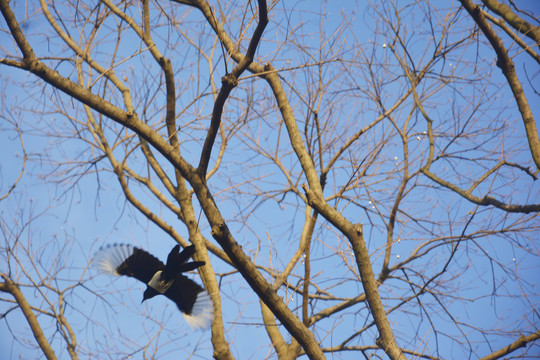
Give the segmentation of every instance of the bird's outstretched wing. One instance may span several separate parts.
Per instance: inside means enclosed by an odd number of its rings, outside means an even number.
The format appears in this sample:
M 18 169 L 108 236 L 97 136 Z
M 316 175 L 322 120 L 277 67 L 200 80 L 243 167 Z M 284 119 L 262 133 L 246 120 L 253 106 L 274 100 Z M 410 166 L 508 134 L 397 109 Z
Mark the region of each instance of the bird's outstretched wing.
M 124 275 L 133 277 L 146 284 L 150 281 L 152 277 L 156 272 L 165 268 L 163 262 L 147 252 L 128 244 L 112 244 L 99 249 L 94 258 L 93 262 L 95 266 L 103 272 L 119 276 Z
M 184 276 L 179 272 L 192 270 L 205 264 L 202 262 L 185 262 L 194 254 L 194 247 L 190 246 L 180 253 L 179 246 L 175 246 L 169 255 L 167 262 L 167 267 L 173 267 L 168 272 L 174 274 L 174 281 L 164 294 L 168 298 L 173 301 L 182 312 L 189 325 L 195 329 L 208 327 L 213 317 L 214 307 L 209 294 L 197 283 Z M 93 262 L 94 266 L 103 272 L 119 276 L 124 275 L 134 277 L 147 285 L 157 271 L 164 271 L 166 267 L 160 260 L 145 251 L 127 244 L 114 244 L 101 248 L 94 257 Z
M 164 294 L 168 298 L 173 301 L 182 312 L 189 325 L 193 328 L 207 328 L 213 317 L 214 307 L 211 299 L 209 295 L 200 285 L 188 278 L 180 274 L 178 274 L 172 285 Z
M 176 262 L 177 263 L 182 264 L 184 263 L 190 258 L 194 255 L 195 251 L 195 246 L 193 245 L 191 245 L 183 249 L 183 251 L 177 255 L 175 260 Z
M 187 262 L 195 253 L 195 246 L 191 245 L 185 248 L 180 253 L 180 245 L 176 245 L 171 251 L 167 257 L 167 264 L 165 267 L 165 271 L 163 271 L 163 279 L 166 281 L 172 280 L 177 275 L 184 272 L 194 270 L 200 266 L 202 266 L 206 263 L 203 261 L 195 261 Z

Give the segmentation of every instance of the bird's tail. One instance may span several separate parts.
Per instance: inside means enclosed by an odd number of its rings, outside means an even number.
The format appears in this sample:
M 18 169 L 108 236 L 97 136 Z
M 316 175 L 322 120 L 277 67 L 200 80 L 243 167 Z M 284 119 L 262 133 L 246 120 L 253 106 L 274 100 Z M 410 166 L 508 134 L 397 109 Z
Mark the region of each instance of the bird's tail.
M 194 304 L 192 310 L 190 314 L 183 313 L 184 317 L 191 328 L 196 329 L 203 329 L 208 328 L 213 318 L 214 310 L 213 303 L 209 295 L 206 291 L 201 291 L 197 296 L 196 302 Z

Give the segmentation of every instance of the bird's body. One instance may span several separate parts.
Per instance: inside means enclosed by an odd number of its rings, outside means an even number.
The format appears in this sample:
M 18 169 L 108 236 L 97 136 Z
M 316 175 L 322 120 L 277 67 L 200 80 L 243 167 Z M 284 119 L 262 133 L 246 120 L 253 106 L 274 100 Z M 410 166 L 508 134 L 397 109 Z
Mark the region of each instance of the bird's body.
M 207 292 L 199 285 L 181 273 L 192 270 L 204 265 L 202 261 L 186 262 L 195 252 L 194 246 L 190 246 L 179 252 L 180 246 L 176 245 L 169 253 L 166 264 L 147 252 L 127 244 L 115 244 L 101 248 L 94 258 L 94 265 L 103 272 L 119 276 L 124 275 L 136 278 L 147 285 L 143 297 L 143 301 L 161 294 L 173 301 L 182 312 L 188 323 L 192 328 L 207 328 L 213 318 L 213 304 Z

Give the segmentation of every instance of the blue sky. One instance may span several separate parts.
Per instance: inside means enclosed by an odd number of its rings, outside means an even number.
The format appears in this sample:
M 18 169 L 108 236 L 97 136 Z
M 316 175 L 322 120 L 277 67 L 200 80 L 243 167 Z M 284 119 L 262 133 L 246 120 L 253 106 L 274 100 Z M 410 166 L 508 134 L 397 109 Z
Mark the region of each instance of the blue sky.
M 85 285 L 69 293 L 69 319 L 77 328 L 79 345 L 84 349 L 100 343 L 97 356 L 116 350 L 128 357 L 143 358 L 136 346 L 153 338 L 150 348 L 156 347 L 159 360 L 192 354 L 194 359 L 211 358 L 210 332 L 191 332 L 174 305 L 162 297 L 141 305 L 143 285 L 133 279 L 98 276 L 86 264 L 100 245 L 126 241 L 148 250 L 163 260 L 174 243 L 166 234 L 136 212 L 126 201 L 111 173 L 89 174 L 81 178 L 75 187 L 69 188 L 69 182 L 56 182 L 70 173 L 45 176 L 55 170 L 48 157 L 66 161 L 78 154 L 86 158 L 87 145 L 69 139 L 58 145 L 57 139 L 41 136 L 40 130 L 53 131 L 67 122 L 56 114 L 9 113 L 3 110 L 0 125 L 0 150 L 4 155 L 0 161 L 0 194 L 4 194 L 19 174 L 23 161 L 20 141 L 9 120 L 14 121 L 20 116 L 25 117 L 24 146 L 30 157 L 21 180 L 10 197 L 0 203 L 1 221 L 17 235 L 20 227 L 20 244 L 32 248 L 46 266 L 64 266 L 56 278 L 61 287 L 71 285 L 73 279 L 85 279 Z M 462 283 L 463 293 L 479 299 L 471 303 L 449 305 L 462 310 L 458 312 L 460 321 L 504 327 L 510 325 L 503 319 L 505 315 L 517 322 L 538 324 L 538 319 L 517 318 L 529 304 L 515 295 L 522 291 L 518 286 L 534 288 L 538 269 L 538 251 L 531 254 L 521 250 L 510 241 L 500 242 L 495 238 L 483 245 L 507 265 L 514 263 L 522 281 L 491 292 L 502 297 L 485 295 L 504 278 L 496 264 L 482 258 L 481 254 L 457 259 L 455 265 L 470 270 Z M 259 255 L 255 251 L 257 244 L 273 239 L 278 250 L 297 240 L 303 217 L 302 209 L 290 206 L 299 200 L 288 194 L 282 204 L 270 201 L 261 204 L 247 226 L 238 223 L 244 209 L 249 207 L 250 196 L 239 202 L 225 193 L 220 193 L 215 198 L 231 219 L 230 226 L 236 238 L 253 256 L 263 256 L 272 250 L 263 246 Z M 261 324 L 259 305 L 249 288 L 236 274 L 221 278 L 226 330 L 233 353 L 239 358 L 259 359 L 268 356 L 268 338 Z M 375 48 L 379 59 L 389 56 L 382 44 L 389 40 L 381 36 L 375 37 L 369 31 L 377 26 L 371 13 L 365 13 L 363 1 L 355 3 L 356 13 L 346 9 L 350 2 L 331 2 L 324 10 L 318 6 L 312 9 L 314 2 L 298 2 L 291 6 L 291 26 L 303 23 L 301 38 L 314 47 L 318 45 L 319 23 L 316 12 L 325 12 L 324 27 L 331 34 L 349 15 L 356 18 L 347 35 L 362 43 L 380 42 L 380 48 Z M 2 65 L 0 84 L 2 91 L 2 109 L 32 103 L 31 109 L 39 109 L 36 102 L 46 96 L 39 82 L 27 93 L 12 84 L 34 78 L 16 70 Z M 284 40 L 280 30 L 287 28 L 286 19 L 281 16 L 279 26 L 269 26 L 264 36 L 267 40 L 259 50 L 261 62 L 271 58 L 276 66 L 298 66 L 310 61 L 309 54 L 296 54 L 293 47 L 275 48 L 276 41 Z M 17 310 L 9 313 L 9 322 L 0 321 L 0 353 L 9 354 L 9 358 L 38 358 L 37 353 L 26 344 L 12 340 L 10 332 L 21 334 L 29 331 Z M 335 344 L 365 323 L 365 307 L 350 308 L 349 315 L 320 322 L 318 333 L 327 344 Z M 344 246 L 340 236 L 331 237 L 321 229 L 319 234 L 324 240 L 314 242 L 314 273 L 320 271 L 323 277 L 339 276 L 347 269 L 338 257 L 326 262 L 330 249 Z M 224 159 L 224 170 L 214 181 L 216 190 L 226 188 L 226 182 L 241 179 L 243 169 L 251 154 L 246 145 L 238 141 Z M 451 193 L 445 193 L 438 198 L 432 198 L 432 216 L 444 218 L 448 203 L 464 214 L 475 207 Z M 245 130 L 259 131 L 262 140 L 269 144 L 275 143 L 276 137 L 271 124 L 261 124 Z M 366 227 L 366 240 L 375 250 L 381 235 L 379 226 Z M 336 293 L 361 293 L 360 284 L 349 281 L 335 289 Z M 289 72 L 283 79 L 308 87 L 311 83 L 300 73 Z M 369 111 L 356 118 L 358 109 L 346 109 L 352 125 L 371 116 Z M 175 218 L 163 211 L 162 216 L 175 226 L 180 235 L 187 237 L 186 231 Z M 402 242 L 397 248 L 397 255 L 410 253 L 416 246 L 414 242 Z M 258 175 L 269 177 L 268 183 L 260 185 L 270 187 L 274 178 L 279 179 L 279 172 L 265 169 Z M 520 196 L 538 199 L 539 187 L 534 183 Z M 205 84 L 204 79 L 195 79 L 187 73 L 184 81 L 189 93 L 190 86 Z M 186 142 L 187 157 L 198 156 L 197 141 Z M 398 145 L 386 148 L 386 158 L 400 160 Z M 218 259 L 211 257 L 215 270 L 225 273 L 232 270 Z M 525 86 L 535 115 L 540 109 L 530 86 Z M 422 211 L 423 193 L 410 203 L 411 211 Z M 401 325 L 411 321 L 408 316 L 391 315 L 391 321 Z M 447 347 L 445 336 L 440 336 L 441 347 L 455 356 L 460 352 Z M 507 89 L 501 88 L 501 102 L 513 102 Z M 414 327 L 431 337 L 429 322 Z M 203 103 L 198 110 L 208 115 L 212 103 Z M 443 106 L 435 114 L 443 120 L 449 109 Z M 493 73 L 494 82 L 505 82 L 497 68 Z M 203 217 L 200 223 L 203 234 L 211 238 Z M 482 338 L 477 337 L 479 353 L 486 354 Z M 376 335 L 373 331 L 366 334 L 365 342 L 371 344 Z M 493 59 L 493 54 L 482 47 L 480 56 Z M 459 59 L 449 60 L 445 67 L 460 66 Z M 351 218 L 357 216 L 354 207 L 343 210 Z M 480 214 L 488 221 L 495 219 L 488 210 Z M 357 354 L 341 353 L 340 359 L 357 358 Z M 528 162 L 526 152 L 520 151 L 516 158 Z M 522 76 L 523 64 L 518 56 L 516 67 Z M 335 176 L 344 176 L 350 176 L 350 169 L 344 169 Z M 366 224 L 371 221 L 365 213 L 358 220 Z M 465 225 L 456 219 L 456 233 Z M 52 346 L 62 350 L 63 345 L 57 339 Z M 299 119 L 305 113 L 301 106 L 296 109 Z M 287 166 L 296 167 L 295 161 L 287 157 Z M 495 348 L 507 344 L 502 339 L 494 343 Z M 424 43 L 410 44 L 413 49 L 421 49 Z M 126 63 L 126 74 L 137 63 Z M 301 300 L 295 295 L 291 295 L 291 305 Z M 27 226 L 22 227 L 36 214 L 41 214 Z M 464 89 L 464 95 L 473 96 L 473 90 Z M 404 325 L 395 328 L 404 333 L 408 327 Z M 276 261 L 285 261 L 286 256 L 276 256 Z M 0 34 L 0 42 L 6 41 L 6 34 Z M 512 297 L 497 291 L 512 291 Z M 524 289 L 526 293 L 537 294 L 536 290 Z M 515 113 L 508 111 L 504 115 L 516 117 Z M 516 125 L 514 135 L 523 131 Z M 3 301 L 0 312 L 8 308 Z M 255 95 L 265 98 L 263 90 Z M 327 338 L 326 330 L 335 329 Z M 223 70 L 222 63 L 218 63 L 216 69 Z M 537 296 L 528 299 L 537 304 Z M 282 296 L 289 298 L 290 294 L 284 291 Z M 46 316 L 39 318 L 47 325 Z M 345 48 L 349 40 L 343 36 Z M 238 321 L 245 325 L 231 326 Z M 161 329 L 160 320 L 167 324 Z M 479 252 L 471 246 L 471 253 Z M 539 235 L 529 234 L 534 240 Z M 27 297 L 34 293 L 28 289 Z M 381 266 L 376 260 L 375 269 Z

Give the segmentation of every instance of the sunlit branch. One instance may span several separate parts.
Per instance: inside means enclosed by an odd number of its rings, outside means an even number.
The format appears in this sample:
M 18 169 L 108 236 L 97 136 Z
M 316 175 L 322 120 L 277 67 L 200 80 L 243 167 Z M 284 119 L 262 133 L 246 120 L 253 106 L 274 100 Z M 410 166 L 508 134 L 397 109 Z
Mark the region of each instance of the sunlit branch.
M 506 355 L 510 354 L 520 348 L 526 347 L 529 344 L 539 339 L 540 339 L 540 330 L 536 332 L 526 336 L 522 335 L 514 342 L 494 352 L 487 356 L 480 358 L 480 360 L 494 360 L 502 358 Z
M 512 91 L 523 120 L 532 157 L 536 165 L 538 170 L 540 170 L 540 140 L 536 126 L 536 122 L 533 116 L 523 89 L 515 71 L 515 66 L 506 49 L 501 39 L 492 28 L 486 19 L 483 11 L 480 7 L 476 5 L 470 0 L 459 0 L 477 24 L 489 41 L 493 48 L 497 56 L 497 65 L 502 71 Z M 496 1 L 488 1 L 493 7 Z M 522 27 L 525 24 L 521 23 Z
M 280 333 L 279 328 L 272 313 L 265 304 L 261 301 L 260 303 L 263 322 L 268 335 L 272 342 L 272 344 L 275 349 L 277 354 L 280 359 L 291 359 L 296 358 L 301 350 L 296 341 L 292 344 L 288 344 Z
M 128 88 L 117 77 L 112 68 L 108 69 L 103 68 L 100 64 L 92 59 L 87 51 L 85 51 L 78 46 L 73 39 L 64 32 L 49 12 L 47 4 L 44 0 L 40 0 L 40 5 L 41 3 L 43 13 L 53 28 L 66 44 L 74 51 L 76 55 L 82 58 L 86 62 L 102 76 L 106 76 L 121 92 L 124 98 L 128 111 L 133 111 L 133 108 L 130 106 L 131 102 L 131 96 Z M 99 24 L 96 24 L 95 28 L 99 28 Z
M 308 203 L 345 235 L 348 239 L 352 246 L 368 304 L 380 334 L 380 336 L 377 344 L 393 359 L 405 359 L 401 350 L 397 345 L 385 312 L 374 276 L 369 254 L 363 238 L 362 224 L 352 224 L 334 209 L 327 204 L 323 199 L 319 198 L 318 194 L 310 190 L 304 184 L 303 188 L 308 199 Z
M 212 113 L 211 121 L 201 154 L 198 170 L 202 176 L 206 176 L 209 162 L 217 133 L 220 127 L 221 119 L 225 103 L 231 92 L 238 84 L 238 80 L 240 76 L 254 60 L 255 53 L 262 37 L 265 28 L 268 23 L 266 0 L 259 0 L 259 21 L 252 37 L 245 55 L 242 59 L 230 74 L 226 74 L 222 79 L 222 86 L 216 99 Z
M 523 18 L 518 16 L 513 12 L 509 6 L 496 0 L 482 0 L 483 4 L 487 6 L 490 10 L 494 12 L 500 16 L 516 30 L 532 39 L 536 44 L 540 44 L 540 28 L 529 23 Z
M 43 352 L 43 353 L 48 360 L 55 360 L 57 358 L 51 346 L 47 340 L 35 315 L 25 297 L 15 283 L 14 283 L 4 274 L 0 274 L 5 282 L 0 283 L 0 291 L 10 293 L 16 300 L 27 321 L 36 340 Z
M 486 12 L 484 14 L 487 19 L 493 23 L 498 26 L 520 46 L 529 55 L 538 63 L 540 64 L 540 55 L 534 51 L 536 50 L 527 44 L 510 29 L 502 18 L 498 19 L 493 16 L 490 13 Z M 521 29 L 517 29 L 518 31 Z
M 430 172 L 428 166 L 421 168 L 422 173 L 435 182 L 455 192 L 464 198 L 475 204 L 485 206 L 491 205 L 508 212 L 523 213 L 531 213 L 540 211 L 540 204 L 527 204 L 523 205 L 515 204 L 507 204 L 487 195 L 481 198 L 473 195 L 468 191 L 463 190 L 457 186 L 435 175 L 434 173 Z

